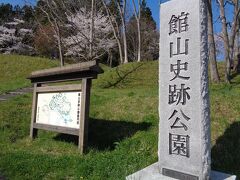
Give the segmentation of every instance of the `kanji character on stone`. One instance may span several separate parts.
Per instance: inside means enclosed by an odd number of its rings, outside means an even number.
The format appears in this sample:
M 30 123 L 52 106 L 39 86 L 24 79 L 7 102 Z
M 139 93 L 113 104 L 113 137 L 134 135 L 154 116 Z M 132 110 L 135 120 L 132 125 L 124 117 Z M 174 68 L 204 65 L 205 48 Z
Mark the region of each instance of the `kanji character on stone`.
M 172 42 L 170 42 L 170 57 L 172 57 L 178 55 L 188 55 L 188 49 L 189 39 L 185 39 L 184 43 L 184 47 L 181 46 L 181 39 L 179 36 L 177 39 L 176 47 L 174 50 L 174 43 Z
M 177 88 L 177 85 L 169 85 L 169 104 L 172 104 L 176 102 L 176 104 L 177 106 L 180 102 L 183 105 L 185 105 L 188 99 L 189 100 L 190 100 L 190 96 L 188 92 L 189 89 L 190 91 L 190 88 L 189 87 L 185 87 L 185 84 L 181 84 L 181 87 L 179 88 Z
M 183 32 L 188 31 L 189 24 L 188 23 L 188 17 L 189 13 L 181 12 L 182 13 L 178 16 L 174 15 L 172 15 L 170 20 L 169 23 L 169 35 L 173 34 L 174 33 L 179 33 Z
M 181 116 L 177 115 L 178 111 L 176 110 L 174 110 L 174 111 L 170 117 L 169 120 L 172 120 L 174 117 L 175 119 L 172 125 L 171 124 L 171 129 L 174 129 L 179 128 L 177 129 L 183 128 L 186 132 L 188 129 L 188 128 L 184 121 L 185 119 L 185 121 L 189 121 L 191 119 L 185 114 L 184 114 L 182 110 L 180 110 Z
M 189 142 L 190 137 L 187 135 L 171 134 L 170 132 L 169 137 L 169 152 L 170 156 L 172 154 L 188 157 L 190 157 L 190 153 Z
M 170 67 L 170 71 L 174 73 L 175 75 L 175 77 L 169 81 L 172 81 L 177 78 L 182 78 L 180 79 L 188 80 L 190 77 L 181 76 L 180 73 L 182 70 L 187 71 L 188 69 L 188 62 L 183 63 L 182 64 L 180 59 L 179 61 L 178 59 L 177 64 L 171 64 Z
M 188 31 L 188 26 L 189 28 L 188 21 L 188 17 L 189 13 L 181 12 L 181 15 L 179 17 L 179 33 L 183 32 Z
M 170 35 L 174 33 L 178 33 L 178 17 L 174 15 L 173 14 L 169 23 L 169 35 Z

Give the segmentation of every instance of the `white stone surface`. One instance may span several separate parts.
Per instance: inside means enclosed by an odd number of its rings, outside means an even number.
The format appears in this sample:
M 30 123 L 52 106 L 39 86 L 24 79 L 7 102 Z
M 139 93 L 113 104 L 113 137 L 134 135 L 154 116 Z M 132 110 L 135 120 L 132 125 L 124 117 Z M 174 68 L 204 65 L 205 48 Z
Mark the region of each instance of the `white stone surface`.
M 159 173 L 159 170 L 158 163 L 156 163 L 149 166 L 144 169 L 126 177 L 126 180 L 176 180 L 176 179 L 165 176 Z M 238 178 L 234 175 L 231 175 L 215 171 L 211 171 L 211 180 L 235 180 Z
M 158 152 L 159 156 L 159 169 L 161 173 L 163 168 L 172 170 L 199 177 L 199 180 L 203 180 L 209 179 L 210 175 L 210 124 L 209 107 L 208 84 L 208 77 L 207 34 L 207 20 L 206 7 L 203 0 L 171 0 L 161 5 L 160 10 L 161 14 L 160 29 L 160 54 L 159 67 L 160 71 L 159 76 L 159 92 L 160 98 L 159 103 L 160 121 L 159 148 Z M 170 135 L 168 134 L 189 135 L 189 157 L 172 154 L 169 153 L 170 145 L 169 141 Z M 182 12 L 189 13 L 188 18 L 188 30 L 184 32 L 169 34 L 169 23 L 172 15 L 179 16 Z M 185 88 L 189 87 L 188 93 L 191 98 L 186 100 L 186 104 L 177 103 L 169 104 L 169 85 L 175 85 L 179 89 L 183 83 Z M 188 69 L 180 71 L 180 75 L 186 77 L 191 77 L 188 80 L 179 78 L 172 80 L 175 75 L 170 70 L 171 64 L 176 64 L 179 59 L 183 63 L 188 62 Z M 187 131 L 182 128 L 171 128 L 176 117 L 169 119 L 175 110 L 178 111 L 177 117 L 181 116 L 181 111 L 191 119 L 187 121 L 182 118 L 181 121 L 188 127 Z M 188 54 L 182 54 L 170 57 L 170 43 L 173 43 L 173 51 L 176 52 L 177 50 L 176 46 L 177 38 L 181 38 L 180 52 L 184 52 L 185 48 L 184 43 L 186 39 L 189 39 L 188 46 Z
M 126 180 L 158 180 L 162 179 L 163 180 L 177 180 L 175 179 L 170 177 L 164 176 L 161 174 L 160 175 L 158 163 L 156 163 L 152 165 L 147 167 L 144 169 L 126 177 Z

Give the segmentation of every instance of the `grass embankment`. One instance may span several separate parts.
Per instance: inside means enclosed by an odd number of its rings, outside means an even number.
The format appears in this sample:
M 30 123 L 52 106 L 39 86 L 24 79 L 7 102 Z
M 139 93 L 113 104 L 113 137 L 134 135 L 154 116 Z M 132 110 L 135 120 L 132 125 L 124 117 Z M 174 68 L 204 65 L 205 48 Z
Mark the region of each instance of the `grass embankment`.
M 24 87 L 30 86 L 30 81 L 29 81 L 25 78 L 30 75 L 31 72 L 36 70 L 43 69 L 56 66 L 58 63 L 55 61 L 49 61 L 49 59 L 40 58 L 24 56 L 12 55 L 0 55 L 0 94 L 13 90 Z
M 39 137 L 32 141 L 29 138 L 29 129 L 31 114 L 31 94 L 20 96 L 5 102 L 0 102 L 0 172 L 10 179 L 109 179 L 117 180 L 124 179 L 126 175 L 130 174 L 152 163 L 157 161 L 158 123 L 158 62 L 151 62 L 149 63 L 133 63 L 121 66 L 118 68 L 106 70 L 106 72 L 100 76 L 98 80 L 94 80 L 94 84 L 91 96 L 91 101 L 89 135 L 89 148 L 86 155 L 79 155 L 77 147 L 77 140 L 75 137 L 44 131 L 39 131 Z M 240 145 L 240 76 L 234 78 L 234 84 L 230 85 L 221 84 L 219 85 L 211 85 L 211 113 L 212 127 L 212 164 L 213 169 L 236 174 L 240 177 L 240 157 L 239 153 Z

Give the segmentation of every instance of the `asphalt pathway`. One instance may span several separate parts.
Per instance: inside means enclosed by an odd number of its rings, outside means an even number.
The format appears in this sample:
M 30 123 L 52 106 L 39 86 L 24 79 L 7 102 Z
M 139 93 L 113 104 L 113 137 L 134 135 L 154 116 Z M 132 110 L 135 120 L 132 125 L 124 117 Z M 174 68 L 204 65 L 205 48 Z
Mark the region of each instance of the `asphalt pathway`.
M 11 98 L 16 96 L 25 94 L 29 93 L 33 91 L 33 88 L 32 87 L 29 87 L 25 88 L 21 88 L 14 91 L 8 92 L 4 94 L 0 95 L 0 102 L 2 101 L 6 101 Z M 0 180 L 1 180 L 1 176 L 0 175 Z
M 0 175 L 0 180 L 6 180 L 6 178 Z

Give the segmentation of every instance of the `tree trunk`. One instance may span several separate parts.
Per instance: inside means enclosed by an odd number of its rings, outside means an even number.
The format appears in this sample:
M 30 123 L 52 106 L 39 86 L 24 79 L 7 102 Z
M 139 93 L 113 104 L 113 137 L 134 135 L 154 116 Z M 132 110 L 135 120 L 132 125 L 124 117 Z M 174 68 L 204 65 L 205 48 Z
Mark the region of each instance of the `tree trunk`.
M 225 66 L 225 81 L 228 83 L 230 83 L 231 65 L 231 63 L 229 53 L 229 41 L 227 29 L 227 23 L 225 14 L 224 5 L 224 0 L 218 0 L 218 2 L 220 6 L 220 15 L 222 26 L 222 32 L 224 43 L 224 50 Z
M 140 25 L 141 15 L 141 0 L 138 0 L 138 7 L 139 9 L 137 21 L 138 33 L 138 60 L 136 61 L 140 62 L 141 60 L 141 29 Z
M 95 0 L 92 0 L 91 13 L 91 19 L 90 34 L 90 42 L 89 55 L 89 59 L 92 60 L 93 56 L 93 35 L 94 31 L 93 33 L 94 29 L 94 6 Z
M 139 42 L 138 47 L 138 60 L 136 61 L 140 62 L 141 60 L 141 35 L 140 24 L 140 20 L 136 23 L 138 23 L 138 44 Z
M 124 3 L 122 8 L 119 1 L 117 1 L 118 9 L 120 13 L 120 17 L 122 22 L 122 32 L 123 30 L 122 35 L 123 39 L 124 55 L 124 63 L 128 63 L 128 55 L 127 46 L 126 31 L 125 13 L 126 7 L 126 0 L 124 0 L 123 3 Z
M 126 31 L 126 27 L 123 27 L 123 38 L 124 52 L 124 64 L 127 63 L 128 63 L 128 55 L 127 46 Z M 124 25 L 122 26 L 125 26 L 125 22 Z
M 58 44 L 59 54 L 60 63 L 61 67 L 64 66 L 64 61 L 62 53 L 62 49 L 61 36 L 59 27 L 55 19 L 55 24 L 56 28 L 55 26 L 56 30 L 57 40 Z
M 109 9 L 106 4 L 105 0 L 102 0 L 102 4 L 103 4 L 105 9 L 111 25 L 114 35 L 115 38 L 117 42 L 119 51 L 120 64 L 123 64 L 124 61 L 123 60 L 122 46 L 121 45 L 120 36 L 118 24 L 115 17 L 113 16 L 115 15 L 112 15 Z M 115 27 L 114 25 L 115 23 Z
M 237 33 L 237 29 L 239 10 L 238 6 L 239 0 L 235 0 L 233 1 L 234 5 L 234 13 L 232 25 L 232 29 L 230 38 L 229 43 L 229 49 L 230 65 L 233 70 L 234 64 L 234 52 L 235 38 Z
M 108 55 L 109 55 L 108 59 L 109 57 L 109 65 L 112 69 L 112 61 L 113 57 L 112 59 L 112 53 L 110 49 Z
M 208 34 L 209 52 L 209 57 L 210 69 L 211 81 L 217 83 L 221 82 L 220 81 L 220 79 L 217 66 L 216 55 L 216 48 L 214 38 L 213 23 L 212 6 L 212 0 L 208 0 L 207 2 L 208 8 Z
M 58 49 L 59 51 L 60 66 L 64 66 L 64 61 L 62 51 L 61 33 L 60 31 L 59 22 L 58 24 L 59 20 L 57 16 L 56 18 L 56 14 L 58 13 L 54 12 L 54 11 L 49 0 L 47 1 L 46 2 L 48 7 L 50 11 L 51 12 L 48 12 L 43 8 L 40 6 L 40 10 L 46 15 L 49 22 L 52 26 L 54 30 L 55 35 L 57 38 Z
M 134 9 L 134 12 L 137 24 L 138 34 L 138 43 L 137 58 L 137 62 L 140 62 L 141 60 L 141 30 L 140 26 L 141 12 L 141 0 L 138 0 L 138 13 L 137 15 L 136 5 L 134 0 L 132 0 L 133 5 Z
M 239 33 L 239 19 L 237 22 L 237 28 L 235 37 L 234 50 L 234 56 L 236 59 L 239 53 L 239 36 L 240 38 Z M 239 18 L 240 20 L 240 15 Z
M 122 48 L 121 43 L 119 39 L 117 39 L 117 42 L 119 51 L 120 63 L 123 64 L 124 63 L 123 56 Z
M 238 54 L 237 59 L 237 63 L 234 70 L 236 74 L 237 73 L 240 73 L 240 54 Z
M 239 29 L 240 23 L 239 23 L 240 19 L 240 17 L 238 18 L 239 20 L 236 22 L 238 22 L 237 25 L 237 29 L 235 44 L 235 52 L 234 57 L 235 57 L 237 62 L 236 63 L 235 65 L 234 63 L 234 69 L 235 73 L 240 73 L 240 59 L 239 44 L 239 32 L 240 34 Z

